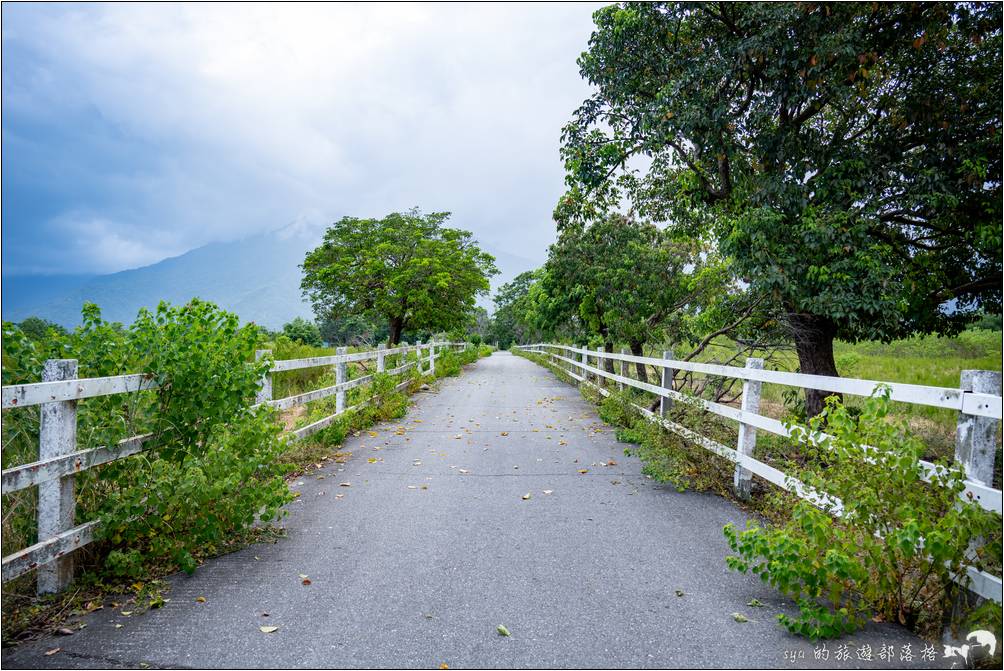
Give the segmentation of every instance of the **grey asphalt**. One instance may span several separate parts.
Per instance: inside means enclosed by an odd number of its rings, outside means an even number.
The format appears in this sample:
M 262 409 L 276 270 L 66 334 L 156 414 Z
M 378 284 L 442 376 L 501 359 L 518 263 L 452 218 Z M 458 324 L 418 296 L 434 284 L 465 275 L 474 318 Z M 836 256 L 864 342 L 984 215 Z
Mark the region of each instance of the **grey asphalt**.
M 747 516 L 729 501 L 713 495 L 682 493 L 648 479 L 578 391 L 529 361 L 503 352 L 483 360 L 418 396 L 406 417 L 348 439 L 342 448 L 353 455 L 343 466 L 333 464 L 293 482 L 300 495 L 284 522 L 289 535 L 275 544 L 260 544 L 208 562 L 192 576 L 174 575 L 166 607 L 130 617 L 106 608 L 84 617 L 87 627 L 74 635 L 34 641 L 3 652 L 3 668 L 126 667 L 324 668 L 331 667 L 480 668 L 488 667 L 683 668 L 923 668 L 925 642 L 895 625 L 875 624 L 849 638 L 826 643 L 827 658 L 816 659 L 817 646 L 788 634 L 774 620 L 779 612 L 793 612 L 792 603 L 757 579 L 729 571 L 723 559 L 729 553 L 721 529 L 728 521 L 742 526 Z M 496 632 L 500 623 L 512 633 L 507 639 Z M 273 634 L 259 631 L 262 625 L 279 627 Z M 749 622 L 736 622 L 733 613 L 745 614 Z M 758 609 L 747 605 L 754 598 L 765 604 Z M 891 645 L 894 659 L 881 658 Z

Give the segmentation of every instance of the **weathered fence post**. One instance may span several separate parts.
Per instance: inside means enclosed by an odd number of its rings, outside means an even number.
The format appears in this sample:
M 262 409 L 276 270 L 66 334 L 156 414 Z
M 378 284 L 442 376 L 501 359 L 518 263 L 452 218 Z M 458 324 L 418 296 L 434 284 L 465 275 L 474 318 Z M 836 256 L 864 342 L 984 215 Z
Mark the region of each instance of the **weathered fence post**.
M 38 484 L 37 534 L 39 542 L 44 541 L 72 528 L 75 521 L 74 477 L 70 475 Z M 76 452 L 77 417 L 76 412 L 77 401 L 48 402 L 40 406 L 40 428 L 39 459 L 43 460 Z M 64 556 L 38 568 L 37 581 L 37 594 L 46 594 L 61 591 L 69 585 L 73 576 L 73 556 Z M 77 379 L 78 362 L 74 359 L 49 359 L 44 364 L 42 381 L 46 382 Z
M 753 380 L 744 380 L 743 387 L 741 409 L 746 412 L 758 414 L 762 382 Z M 744 422 L 739 425 L 737 452 L 749 456 L 753 456 L 756 440 L 756 428 Z M 744 468 L 737 462 L 734 473 L 734 486 L 736 494 L 740 499 L 748 499 L 751 493 L 752 483 L 752 472 Z M 748 358 L 745 367 L 749 369 L 763 369 L 763 360 L 759 358 Z
M 629 363 L 620 358 L 619 363 L 618 369 L 620 377 L 627 377 L 625 374 L 625 370 L 629 367 Z M 622 392 L 625 390 L 625 386 L 624 382 L 620 381 L 618 383 L 618 390 Z M 627 355 L 629 350 L 626 348 L 621 348 L 620 353 L 622 356 Z
M 430 338 L 429 345 L 429 370 L 430 374 L 434 376 L 435 372 L 436 344 L 434 340 Z
M 577 345 L 577 349 L 578 348 L 583 350 L 580 357 L 582 365 L 580 371 L 582 378 L 582 383 L 588 382 L 588 374 L 586 370 L 585 371 L 585 366 L 588 365 L 588 358 L 586 353 L 587 345 Z
M 673 390 L 673 369 L 663 366 L 661 376 L 661 387 Z M 665 418 L 673 404 L 673 399 L 665 396 L 660 396 L 660 415 Z M 669 360 L 673 358 L 673 351 L 663 351 L 663 359 Z
M 955 459 L 963 466 L 968 479 L 992 487 L 993 483 L 996 436 L 999 420 L 993 418 L 963 414 L 960 410 L 957 426 Z M 1000 372 L 981 370 L 963 370 L 961 374 L 960 387 L 963 392 L 990 394 L 999 396 L 1002 392 L 1002 376 Z
M 596 349 L 597 354 L 595 360 L 597 370 L 606 371 L 606 360 L 600 355 L 605 352 L 603 346 L 598 346 Z M 606 386 L 606 378 L 601 374 L 597 374 L 597 379 L 596 379 L 598 386 L 602 388 Z
M 272 400 L 272 381 L 270 372 L 266 370 L 261 379 L 261 385 L 256 395 L 255 404 L 267 403 Z M 266 356 L 271 355 L 271 350 L 256 350 L 255 355 L 256 361 L 260 360 Z
M 343 361 L 338 361 L 335 366 L 336 372 L 336 385 L 340 385 L 347 381 L 347 364 Z M 345 408 L 346 393 L 343 389 L 336 391 L 336 413 L 342 413 Z M 348 348 L 343 346 L 336 348 L 336 355 L 347 355 Z
M 381 373 L 385 372 L 385 355 L 384 351 L 386 348 L 385 344 L 382 343 L 377 346 L 377 373 Z

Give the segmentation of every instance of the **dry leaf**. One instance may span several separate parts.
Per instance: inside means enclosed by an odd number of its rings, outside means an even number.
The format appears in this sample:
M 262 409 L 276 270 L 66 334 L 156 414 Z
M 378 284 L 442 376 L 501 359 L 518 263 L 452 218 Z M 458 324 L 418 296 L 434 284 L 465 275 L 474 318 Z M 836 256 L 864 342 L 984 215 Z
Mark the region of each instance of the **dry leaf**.
M 504 436 L 508 436 L 509 434 L 509 432 L 508 431 L 504 431 L 499 435 Z
M 268 634 L 273 633 L 278 630 L 279 626 L 260 626 L 259 629 L 262 633 Z
M 502 624 L 497 625 L 497 631 L 500 636 L 507 637 L 511 635 L 508 629 Z
M 61 648 L 57 647 L 52 649 L 45 652 L 44 655 L 47 656 L 51 656 L 59 652 L 60 652 Z
M 553 490 L 543 490 L 543 494 L 548 495 L 549 495 L 553 493 Z
M 311 580 L 308 578 L 304 578 L 301 580 L 301 584 L 305 586 L 308 586 L 312 584 Z
M 344 487 L 351 487 L 351 483 L 349 482 L 343 482 L 339 484 L 339 486 Z
M 588 469 L 579 469 L 578 472 L 580 474 L 584 474 L 588 473 Z
M 60 635 L 67 636 L 73 635 L 74 632 L 71 629 L 65 627 L 57 629 L 56 633 Z
M 196 597 L 195 601 L 199 603 L 204 603 L 206 602 L 206 598 L 203 596 L 200 596 Z
M 527 493 L 522 496 L 523 501 L 524 500 L 528 500 L 531 498 L 531 494 L 529 493 Z

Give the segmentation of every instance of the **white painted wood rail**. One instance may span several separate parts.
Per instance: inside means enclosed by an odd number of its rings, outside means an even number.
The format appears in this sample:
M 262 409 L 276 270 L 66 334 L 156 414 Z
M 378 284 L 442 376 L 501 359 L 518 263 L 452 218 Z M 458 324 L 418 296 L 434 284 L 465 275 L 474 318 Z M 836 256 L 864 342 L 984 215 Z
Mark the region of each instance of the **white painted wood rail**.
M 791 427 L 778 420 L 758 414 L 760 387 L 764 383 L 837 392 L 854 396 L 870 397 L 879 385 L 890 388 L 890 399 L 900 402 L 952 409 L 959 412 L 956 458 L 968 475 L 961 498 L 974 501 L 987 510 L 1002 514 L 1002 491 L 992 487 L 997 431 L 1002 414 L 1001 373 L 992 371 L 963 371 L 958 389 L 845 378 L 838 378 L 765 370 L 759 359 L 750 359 L 745 368 L 673 360 L 665 352 L 663 358 L 646 357 L 556 344 L 541 343 L 516 347 L 546 357 L 565 374 L 579 382 L 594 387 L 603 396 L 612 393 L 598 382 L 604 379 L 616 382 L 619 389 L 630 387 L 654 394 L 661 399 L 686 403 L 739 423 L 739 438 L 736 448 L 724 446 L 664 417 L 667 405 L 661 402 L 659 414 L 635 404 L 642 415 L 670 431 L 735 463 L 734 486 L 739 497 L 748 497 L 751 475 L 756 475 L 839 515 L 841 503 L 807 488 L 802 482 L 755 458 L 756 429 L 784 437 L 792 437 Z M 744 384 L 739 408 L 685 394 L 672 388 L 672 373 L 676 369 L 741 380 Z M 968 587 L 978 595 L 1002 603 L 1002 578 L 968 566 Z M 659 385 L 639 381 L 625 374 L 626 363 L 641 363 L 663 371 Z M 608 373 L 600 363 L 602 359 L 621 361 L 620 374 Z M 809 441 L 818 442 L 829 437 L 824 432 L 808 436 Z M 939 468 L 936 464 L 921 462 L 929 475 Z M 597 366 L 588 365 L 588 356 L 596 357 Z
M 40 453 L 37 461 L 3 470 L 0 484 L 4 495 L 33 486 L 38 487 L 38 543 L 2 558 L 2 581 L 6 582 L 32 570 L 38 569 L 38 593 L 49 593 L 63 590 L 72 578 L 72 551 L 92 542 L 97 521 L 74 526 L 75 503 L 72 477 L 80 471 L 142 452 L 153 435 L 147 434 L 126 438 L 115 445 L 83 450 L 76 450 L 76 403 L 81 400 L 100 396 L 156 390 L 159 385 L 154 374 L 138 374 L 96 378 L 76 379 L 76 360 L 49 360 L 46 365 L 43 382 L 2 387 L 2 409 L 7 410 L 40 405 Z M 291 440 L 303 439 L 330 425 L 339 417 L 357 409 L 368 401 L 345 408 L 345 392 L 373 381 L 373 373 L 348 380 L 348 363 L 377 360 L 376 372 L 396 376 L 416 367 L 421 373 L 424 356 L 430 372 L 435 370 L 436 351 L 466 348 L 466 343 L 432 342 L 409 345 L 350 353 L 340 347 L 337 355 L 275 361 L 263 379 L 253 407 L 264 404 L 283 410 L 333 395 L 339 400 L 335 413 L 288 434 Z M 337 376 L 335 385 L 281 399 L 272 399 L 271 373 L 334 365 Z M 397 367 L 385 371 L 386 356 L 400 355 L 402 360 Z M 395 387 L 400 389 L 410 384 L 407 378 Z M 258 359 L 271 354 L 263 350 L 256 353 Z

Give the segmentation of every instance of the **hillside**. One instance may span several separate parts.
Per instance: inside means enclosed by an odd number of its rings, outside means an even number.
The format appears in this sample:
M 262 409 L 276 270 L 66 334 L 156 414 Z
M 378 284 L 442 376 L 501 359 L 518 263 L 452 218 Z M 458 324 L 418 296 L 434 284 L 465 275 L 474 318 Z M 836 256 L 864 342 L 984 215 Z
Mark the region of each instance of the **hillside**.
M 244 320 L 258 323 L 270 328 L 278 328 L 297 316 L 312 317 L 310 306 L 302 300 L 300 293 L 300 265 L 307 250 L 319 242 L 319 232 L 288 228 L 276 232 L 248 237 L 238 241 L 210 244 L 148 266 L 102 276 L 48 276 L 4 278 L 2 312 L 4 320 L 19 321 L 28 316 L 36 315 L 68 327 L 79 325 L 81 307 L 85 300 L 99 304 L 106 319 L 130 323 L 141 307 L 154 307 L 159 301 L 184 302 L 194 297 L 212 301 L 237 314 Z M 499 252 L 496 263 L 503 273 L 492 281 L 493 288 L 535 265 L 533 261 Z M 489 308 L 490 300 L 481 299 L 481 303 Z

